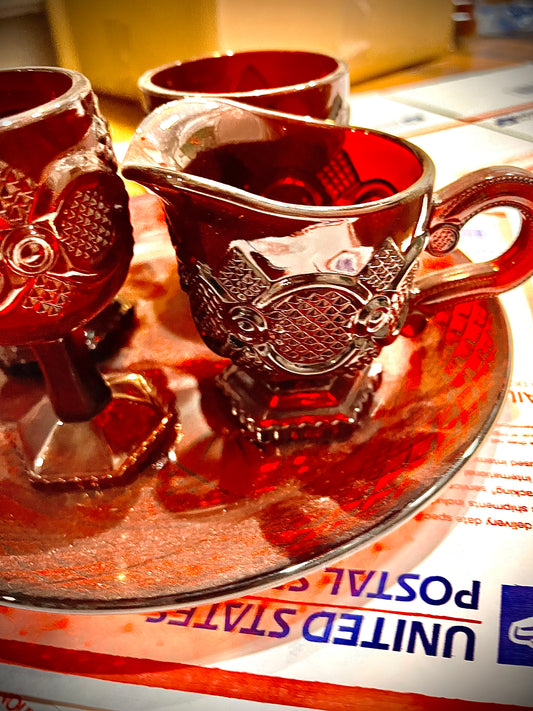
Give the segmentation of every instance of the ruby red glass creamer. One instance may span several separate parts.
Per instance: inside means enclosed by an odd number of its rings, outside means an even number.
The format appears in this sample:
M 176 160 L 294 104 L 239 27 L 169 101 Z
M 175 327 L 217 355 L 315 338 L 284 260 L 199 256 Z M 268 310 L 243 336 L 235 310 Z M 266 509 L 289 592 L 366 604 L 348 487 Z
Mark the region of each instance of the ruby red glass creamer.
M 184 99 L 159 107 L 140 124 L 126 157 L 122 172 L 161 196 L 179 263 L 181 283 L 187 293 L 198 331 L 211 349 L 233 362 L 218 381 L 240 423 L 259 442 L 339 434 L 354 427 L 369 408 L 380 377 L 375 360 L 385 345 L 446 305 L 500 293 L 519 284 L 533 273 L 533 234 L 532 227 L 533 175 L 517 168 L 495 167 L 473 172 L 433 195 L 434 167 L 428 155 L 407 141 L 376 131 L 313 121 L 220 100 Z M 460 227 L 478 211 L 501 204 L 519 207 L 525 217 L 514 245 L 493 261 L 437 271 L 417 280 L 418 257 L 425 248 L 440 256 L 456 248 Z

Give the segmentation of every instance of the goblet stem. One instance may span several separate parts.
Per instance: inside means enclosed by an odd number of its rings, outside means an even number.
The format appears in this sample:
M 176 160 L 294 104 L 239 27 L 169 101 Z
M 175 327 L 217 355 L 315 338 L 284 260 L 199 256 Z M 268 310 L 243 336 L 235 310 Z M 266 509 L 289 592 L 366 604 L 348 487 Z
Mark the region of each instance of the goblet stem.
M 153 385 L 143 375 L 132 373 L 114 374 L 105 379 L 98 370 L 88 352 L 82 330 L 78 329 L 66 337 L 32 346 L 45 380 L 47 395 L 25 414 L 19 422 L 18 429 L 30 480 L 38 485 L 62 487 L 74 486 L 84 488 L 124 481 L 139 470 L 176 425 L 176 414 L 170 402 L 162 399 Z
M 135 312 L 134 305 L 128 300 L 122 296 L 117 296 L 103 309 L 84 326 L 84 341 L 94 361 L 99 362 L 110 356 L 121 347 L 124 338 L 131 330 L 135 321 Z M 0 346 L 0 367 L 10 375 L 36 375 L 39 369 L 34 350 L 29 346 L 18 345 L 14 346 Z
M 63 422 L 83 422 L 91 419 L 104 409 L 112 397 L 111 390 L 92 360 L 88 355 L 83 333 L 80 329 L 61 339 L 37 344 L 32 347 L 43 374 L 52 406 L 58 418 Z

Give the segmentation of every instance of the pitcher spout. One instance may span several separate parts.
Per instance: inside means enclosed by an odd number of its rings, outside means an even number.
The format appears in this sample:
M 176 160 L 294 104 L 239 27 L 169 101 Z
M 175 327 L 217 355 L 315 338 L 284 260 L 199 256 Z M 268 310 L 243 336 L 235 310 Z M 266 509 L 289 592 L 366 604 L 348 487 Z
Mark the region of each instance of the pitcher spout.
M 269 112 L 256 111 L 236 102 L 190 99 L 186 98 L 160 106 L 141 122 L 131 141 L 122 165 L 122 173 L 125 178 L 139 183 L 148 189 L 159 194 L 167 201 L 173 202 L 173 195 L 175 190 L 187 190 L 239 201 L 250 188 L 243 179 L 244 165 L 238 166 L 239 160 L 229 160 L 218 154 L 223 153 L 223 147 L 276 141 L 284 134 L 283 126 L 269 120 Z

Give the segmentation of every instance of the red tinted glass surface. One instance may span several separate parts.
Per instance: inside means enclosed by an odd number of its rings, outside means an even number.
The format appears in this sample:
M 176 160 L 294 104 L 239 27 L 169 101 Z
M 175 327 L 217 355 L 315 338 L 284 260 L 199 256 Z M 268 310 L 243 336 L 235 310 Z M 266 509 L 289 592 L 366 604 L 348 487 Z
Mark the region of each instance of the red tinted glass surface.
M 0 74 L 0 92 L 2 96 L 2 105 L 0 111 L 0 118 L 13 115 L 44 104 L 66 93 L 72 87 L 72 80 L 68 75 L 56 74 L 50 72 L 37 70 L 29 74 L 15 71 Z
M 319 79 L 334 71 L 338 65 L 336 60 L 325 55 L 302 52 L 276 52 L 245 52 L 217 57 L 207 57 L 166 68 L 155 74 L 152 79 L 153 83 L 161 87 L 182 92 L 219 93 L 247 92 L 262 89 L 274 89 Z
M 391 138 L 357 129 L 348 131 L 342 128 L 325 131 L 322 126 L 292 123 L 279 130 L 277 119 L 270 119 L 267 124 L 274 129 L 267 139 L 250 143 L 229 142 L 216 148 L 200 152 L 186 168 L 187 172 L 283 202 L 313 205 L 347 205 L 381 199 L 405 190 L 421 177 L 423 168 L 418 157 L 404 145 Z
M 87 131 L 91 122 L 90 112 L 80 111 L 77 106 L 63 106 L 61 110 L 51 111 L 34 119 L 27 114 L 20 117 L 16 116 L 54 101 L 72 88 L 72 80 L 68 75 L 42 70 L 23 72 L 15 71 L 0 72 L 0 120 L 9 118 L 17 122 L 16 130 L 0 130 L 0 160 L 20 170 L 37 181 L 43 168 L 55 157 L 80 141 Z
M 176 62 L 146 71 L 140 78 L 138 83 L 145 111 L 149 112 L 164 103 L 189 95 L 206 95 L 223 97 L 285 113 L 311 116 L 318 119 L 328 119 L 340 124 L 348 123 L 349 116 L 349 71 L 345 63 L 327 55 L 314 52 L 283 50 L 259 50 L 210 56 L 184 62 Z

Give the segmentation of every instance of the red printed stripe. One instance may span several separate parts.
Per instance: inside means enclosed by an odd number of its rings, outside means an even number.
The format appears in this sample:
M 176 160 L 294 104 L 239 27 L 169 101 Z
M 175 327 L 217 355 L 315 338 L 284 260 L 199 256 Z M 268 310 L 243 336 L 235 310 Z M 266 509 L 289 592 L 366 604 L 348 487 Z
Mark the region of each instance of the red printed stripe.
M 475 115 L 460 118 L 459 120 L 468 123 L 475 123 L 493 118 L 515 114 L 524 112 L 533 108 L 533 102 L 527 102 L 510 107 L 505 107 L 498 109 L 489 111 Z
M 366 606 L 357 606 L 323 602 L 318 602 L 300 601 L 273 597 L 269 597 L 253 595 L 245 595 L 244 598 L 254 600 L 265 602 L 274 602 L 303 607 L 315 607 L 331 609 L 356 610 L 402 616 L 410 616 L 427 618 L 467 623 L 472 624 L 482 624 L 481 620 L 469 618 L 464 618 L 417 612 L 374 608 Z
M 192 665 L 133 658 L 3 640 L 0 643 L 0 662 L 55 672 L 117 682 L 195 693 L 306 708 L 310 707 L 324 711 L 345 711 L 352 708 L 361 711 L 495 711 L 516 711 L 521 708 L 516 706 L 430 697 L 419 694 L 394 692 L 360 687 L 351 687 L 322 682 L 304 681 L 257 674 L 228 671 Z

